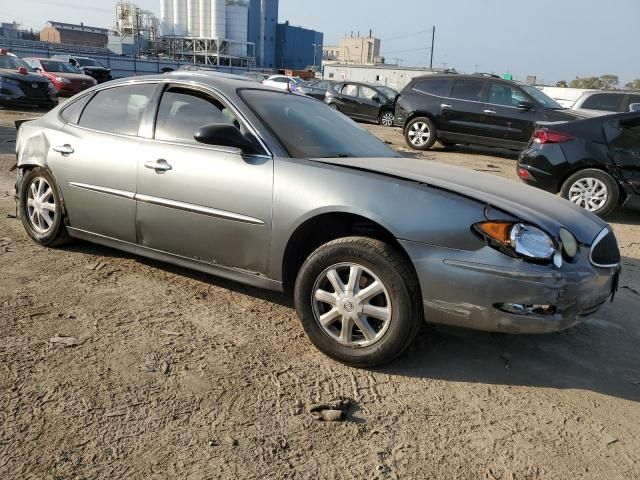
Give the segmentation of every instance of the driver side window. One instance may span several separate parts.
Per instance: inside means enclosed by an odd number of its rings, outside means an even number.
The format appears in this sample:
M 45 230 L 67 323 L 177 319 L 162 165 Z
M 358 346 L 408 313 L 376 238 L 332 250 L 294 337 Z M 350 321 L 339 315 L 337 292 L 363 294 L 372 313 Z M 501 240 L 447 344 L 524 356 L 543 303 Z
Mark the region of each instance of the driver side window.
M 378 101 L 381 97 L 381 96 L 378 92 L 371 88 L 363 86 L 361 86 L 360 91 L 360 98 L 365 99 L 371 101 L 373 101 L 374 97 L 377 97 Z
M 170 88 L 162 96 L 157 117 L 155 132 L 155 139 L 159 140 L 183 142 L 195 144 L 194 134 L 202 126 L 215 123 L 233 125 L 240 129 L 240 123 L 233 113 L 220 102 L 207 94 L 192 90 L 181 88 Z

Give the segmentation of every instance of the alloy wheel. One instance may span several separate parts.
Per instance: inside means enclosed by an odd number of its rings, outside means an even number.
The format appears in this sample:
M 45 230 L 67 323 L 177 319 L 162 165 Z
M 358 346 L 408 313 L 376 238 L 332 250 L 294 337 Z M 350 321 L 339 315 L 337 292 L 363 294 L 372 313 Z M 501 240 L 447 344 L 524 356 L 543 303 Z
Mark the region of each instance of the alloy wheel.
M 428 125 L 424 122 L 419 121 L 412 124 L 409 130 L 408 135 L 411 143 L 416 147 L 420 147 L 426 144 L 429 140 L 431 133 Z
M 608 200 L 609 194 L 607 186 L 600 180 L 595 178 L 587 177 L 578 180 L 572 184 L 569 190 L 569 200 L 575 204 L 589 211 L 594 212 L 599 210 L 604 207 Z
M 381 116 L 381 120 L 380 121 L 381 125 L 388 127 L 392 126 L 394 121 L 394 114 L 390 112 L 386 112 Z
M 29 222 L 35 231 L 41 234 L 46 234 L 52 227 L 55 221 L 56 215 L 56 206 L 55 199 L 52 188 L 48 182 L 42 177 L 35 177 L 29 186 L 27 193 L 27 212 Z
M 388 330 L 392 316 L 392 306 L 389 293 L 382 281 L 370 270 L 356 263 L 341 263 L 328 268 L 317 278 L 312 291 L 312 304 L 315 319 L 325 333 L 342 345 L 358 348 L 370 346 L 380 340 Z

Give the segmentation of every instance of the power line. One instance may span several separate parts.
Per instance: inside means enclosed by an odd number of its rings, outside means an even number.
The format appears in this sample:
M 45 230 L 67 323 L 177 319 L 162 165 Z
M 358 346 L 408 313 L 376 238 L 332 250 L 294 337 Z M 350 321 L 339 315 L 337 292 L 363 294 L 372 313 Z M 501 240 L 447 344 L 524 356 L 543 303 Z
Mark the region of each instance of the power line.
M 428 28 L 430 29 L 427 29 L 416 32 L 388 38 L 382 39 L 380 40 L 386 42 L 394 40 L 406 38 L 422 34 L 423 33 L 430 32 L 432 28 Z
M 385 51 L 384 53 L 385 55 L 397 53 L 415 52 L 418 51 L 427 51 L 431 49 L 430 47 L 422 47 L 424 48 L 407 49 L 403 50 L 389 51 Z

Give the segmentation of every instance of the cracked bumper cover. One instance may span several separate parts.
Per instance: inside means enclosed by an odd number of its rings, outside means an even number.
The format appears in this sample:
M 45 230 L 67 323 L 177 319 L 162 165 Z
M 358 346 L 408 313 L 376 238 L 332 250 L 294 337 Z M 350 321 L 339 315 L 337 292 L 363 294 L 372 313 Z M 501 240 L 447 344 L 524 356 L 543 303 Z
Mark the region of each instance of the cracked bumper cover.
M 475 251 L 462 251 L 405 241 L 400 241 L 413 261 L 420 281 L 426 322 L 495 332 L 529 334 L 549 333 L 567 329 L 585 320 L 611 298 L 617 285 L 620 267 L 596 268 L 589 262 L 587 249 L 583 248 L 572 263 L 565 263 L 561 269 L 526 262 L 508 257 L 488 247 Z M 551 305 L 555 307 L 555 313 L 541 315 L 535 314 L 524 315 L 508 313 L 495 306 L 506 303 L 529 305 Z

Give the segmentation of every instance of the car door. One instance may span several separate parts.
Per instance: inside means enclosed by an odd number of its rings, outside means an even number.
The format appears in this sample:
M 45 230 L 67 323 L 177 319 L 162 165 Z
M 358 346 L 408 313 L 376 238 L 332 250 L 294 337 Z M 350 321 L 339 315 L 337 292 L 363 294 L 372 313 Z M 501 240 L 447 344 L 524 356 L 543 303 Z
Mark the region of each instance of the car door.
M 91 97 L 87 95 L 70 104 L 61 114 L 69 120 L 62 130 L 50 135 L 51 149 L 48 161 L 55 175 L 64 199 L 70 225 L 74 229 L 130 243 L 136 244 L 135 219 L 136 206 L 134 198 L 136 190 L 137 163 L 140 151 L 140 140 L 138 134 L 142 117 L 156 88 L 155 82 L 114 87 L 101 90 Z
M 520 89 L 516 86 L 505 82 L 490 81 L 485 96 L 485 104 L 483 110 L 483 120 L 487 137 L 503 140 L 527 143 L 530 139 L 534 129 L 534 121 L 535 113 L 533 109 L 518 108 L 519 103 L 526 102 L 533 105 L 532 100 Z
M 634 118 L 623 120 L 615 120 L 607 122 L 604 129 L 611 154 L 616 165 L 624 179 L 628 181 L 639 195 L 640 193 L 640 118 Z
M 253 272 L 266 272 L 270 242 L 273 177 L 273 159 L 266 155 L 243 156 L 238 149 L 198 144 L 193 137 L 199 127 L 213 123 L 231 123 L 246 132 L 246 126 L 226 101 L 214 96 L 207 91 L 172 84 L 163 92 L 158 109 L 153 137 L 147 140 L 138 160 L 137 207 L 136 223 L 139 246 L 214 265 L 235 268 Z
M 485 83 L 484 79 L 466 78 L 456 79 L 449 97 L 441 98 L 440 114 L 440 130 L 453 133 L 471 136 L 486 136 L 485 127 L 482 121 L 484 105 L 483 100 L 483 91 Z
M 361 85 L 359 88 L 359 104 L 357 107 L 358 114 L 364 119 L 374 121 L 378 121 L 380 113 L 381 101 L 386 98 L 383 94 L 372 88 L 367 86 Z
M 346 83 L 339 87 L 338 94 L 336 97 L 336 101 L 338 108 L 338 110 L 347 115 L 354 118 L 361 118 L 358 109 L 360 101 L 359 98 L 359 89 L 358 85 L 350 83 Z

